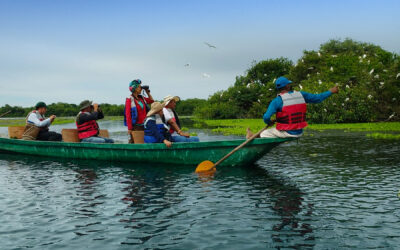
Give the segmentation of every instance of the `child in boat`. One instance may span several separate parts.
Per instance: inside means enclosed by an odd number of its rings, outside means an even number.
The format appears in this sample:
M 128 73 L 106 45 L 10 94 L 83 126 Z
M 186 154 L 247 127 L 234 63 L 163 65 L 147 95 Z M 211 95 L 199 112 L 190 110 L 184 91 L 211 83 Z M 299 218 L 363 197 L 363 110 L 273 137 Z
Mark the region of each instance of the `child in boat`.
M 162 119 L 163 113 L 163 105 L 159 102 L 155 102 L 151 104 L 151 108 L 146 117 L 144 121 L 144 143 L 164 143 L 167 147 L 171 147 L 172 144 L 171 139 L 171 135 L 169 132 L 169 127 L 163 123 Z

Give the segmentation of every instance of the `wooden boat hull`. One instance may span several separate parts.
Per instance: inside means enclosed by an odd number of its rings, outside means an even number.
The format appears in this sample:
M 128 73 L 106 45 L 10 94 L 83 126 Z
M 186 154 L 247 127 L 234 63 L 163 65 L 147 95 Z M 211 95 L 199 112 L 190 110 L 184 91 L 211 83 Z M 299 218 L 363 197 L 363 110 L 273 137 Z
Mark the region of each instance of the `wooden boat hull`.
M 210 142 L 180 143 L 174 143 L 172 147 L 168 148 L 163 144 L 105 144 L 83 143 L 52 142 L 40 141 L 27 141 L 15 139 L 0 138 L 0 151 L 41 156 L 76 159 L 134 162 L 140 163 L 159 164 L 196 165 L 204 160 L 217 161 L 243 142 L 243 140 L 216 141 Z M 243 165 L 254 163 L 273 148 L 283 142 L 293 140 L 290 138 L 283 139 L 277 138 L 260 138 L 251 142 L 234 154 L 220 165 L 224 166 Z

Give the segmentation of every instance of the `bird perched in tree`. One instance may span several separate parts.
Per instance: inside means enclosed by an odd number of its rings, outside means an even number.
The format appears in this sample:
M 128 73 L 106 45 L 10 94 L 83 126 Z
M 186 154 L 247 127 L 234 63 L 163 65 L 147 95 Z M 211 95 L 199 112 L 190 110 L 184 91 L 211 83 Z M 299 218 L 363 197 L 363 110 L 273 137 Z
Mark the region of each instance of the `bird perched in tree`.
M 216 46 L 209 44 L 211 43 L 204 42 L 208 47 L 216 49 Z

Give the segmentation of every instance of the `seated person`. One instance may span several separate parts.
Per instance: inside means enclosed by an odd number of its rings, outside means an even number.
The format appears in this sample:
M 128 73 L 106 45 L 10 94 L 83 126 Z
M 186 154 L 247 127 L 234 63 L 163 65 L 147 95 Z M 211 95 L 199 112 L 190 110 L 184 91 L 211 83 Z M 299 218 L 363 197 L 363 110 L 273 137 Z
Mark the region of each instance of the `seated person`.
M 81 142 L 100 143 L 114 143 L 113 139 L 106 138 L 98 136 L 99 134 L 99 127 L 96 120 L 104 118 L 104 116 L 100 108 L 97 103 L 93 103 L 89 100 L 85 100 L 80 103 L 80 110 L 81 110 L 78 114 L 76 118 L 76 124 L 78 131 L 78 136 Z
M 55 132 L 49 131 L 49 127 L 56 117 L 55 115 L 51 115 L 47 120 L 44 115 L 47 111 L 47 105 L 43 102 L 38 102 L 35 107 L 35 110 L 31 111 L 28 115 L 26 121 L 26 125 L 25 130 L 23 135 L 23 139 L 29 140 L 52 141 L 62 141 L 62 135 Z
M 261 138 L 282 138 L 293 137 L 297 138 L 303 136 L 303 129 L 308 125 L 306 121 L 307 105 L 309 103 L 313 104 L 320 103 L 329 97 L 333 94 L 337 94 L 339 90 L 337 85 L 328 90 L 319 94 L 313 94 L 302 91 L 294 91 L 292 88 L 292 81 L 282 76 L 275 81 L 276 88 L 279 93 L 277 97 L 273 99 L 269 105 L 267 110 L 263 116 L 263 119 L 266 124 L 272 125 L 271 118 L 272 114 L 276 114 L 276 120 L 277 124 L 275 128 L 270 128 L 263 131 L 260 135 Z M 246 139 L 254 135 L 248 127 Z
M 163 105 L 164 106 L 163 111 L 165 121 L 170 127 L 170 132 L 172 136 L 172 141 L 175 142 L 199 142 L 199 138 L 195 136 L 190 137 L 189 133 L 184 132 L 181 130 L 181 126 L 179 118 L 176 112 L 175 113 L 176 102 L 180 101 L 180 98 L 177 96 L 173 96 L 169 95 L 164 98 Z
M 162 119 L 163 115 L 163 105 L 159 102 L 152 103 L 150 111 L 147 114 L 147 116 L 144 121 L 144 139 L 145 143 L 164 143 L 167 147 L 171 147 L 172 143 L 171 142 L 171 135 L 169 132 L 169 127 L 163 123 Z

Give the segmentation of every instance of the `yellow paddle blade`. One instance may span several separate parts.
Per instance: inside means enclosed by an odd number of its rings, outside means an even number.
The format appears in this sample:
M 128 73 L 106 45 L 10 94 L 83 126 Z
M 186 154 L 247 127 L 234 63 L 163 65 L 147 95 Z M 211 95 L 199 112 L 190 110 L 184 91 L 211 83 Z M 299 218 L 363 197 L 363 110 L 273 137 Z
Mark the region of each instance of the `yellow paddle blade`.
M 195 171 L 197 173 L 199 173 L 213 170 L 214 169 L 215 171 L 214 164 L 214 163 L 208 160 L 201 162 L 197 167 Z

